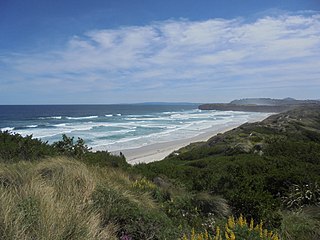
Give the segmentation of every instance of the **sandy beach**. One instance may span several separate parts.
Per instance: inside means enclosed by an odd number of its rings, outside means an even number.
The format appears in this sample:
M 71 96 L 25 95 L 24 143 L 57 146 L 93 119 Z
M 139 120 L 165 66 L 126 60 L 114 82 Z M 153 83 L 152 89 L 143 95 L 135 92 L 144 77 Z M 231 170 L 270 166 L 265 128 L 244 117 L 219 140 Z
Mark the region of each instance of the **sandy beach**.
M 158 143 L 145 146 L 139 148 L 131 149 L 124 149 L 120 151 L 114 151 L 111 153 L 116 154 L 120 154 L 120 152 L 126 157 L 127 162 L 131 164 L 146 163 L 157 161 L 160 161 L 173 152 L 192 143 L 197 142 L 205 141 L 219 133 L 223 133 L 239 126 L 244 123 L 230 123 L 226 125 L 216 125 L 215 127 L 206 129 L 205 133 L 200 134 L 194 137 L 174 141 Z M 261 116 L 255 119 L 251 119 L 247 122 L 254 122 L 261 121 L 271 115 L 271 113 L 263 117 Z

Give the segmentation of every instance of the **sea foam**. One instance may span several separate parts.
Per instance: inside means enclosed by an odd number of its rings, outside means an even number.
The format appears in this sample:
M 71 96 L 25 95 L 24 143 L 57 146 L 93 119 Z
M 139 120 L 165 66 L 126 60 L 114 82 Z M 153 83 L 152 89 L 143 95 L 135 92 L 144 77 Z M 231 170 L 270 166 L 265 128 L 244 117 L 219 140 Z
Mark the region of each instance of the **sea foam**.
M 78 112 L 73 115 L 73 111 L 55 112 L 49 117 L 38 116 L 29 120 L 24 122 L 18 120 L 16 125 L 9 122 L 3 124 L 1 130 L 14 131 L 23 135 L 31 135 L 51 143 L 60 140 L 63 133 L 69 136 L 80 137 L 84 139 L 89 147 L 114 151 L 129 148 L 136 148 L 150 144 L 179 140 L 194 137 L 218 126 L 227 126 L 230 124 L 242 124 L 261 115 L 261 113 L 251 113 L 227 111 L 201 111 L 197 109 L 170 111 L 149 111 L 139 109 L 134 106 L 130 106 L 130 111 L 122 112 L 117 109 L 96 112 L 89 108 L 85 111 Z M 134 109 L 140 110 L 135 113 Z

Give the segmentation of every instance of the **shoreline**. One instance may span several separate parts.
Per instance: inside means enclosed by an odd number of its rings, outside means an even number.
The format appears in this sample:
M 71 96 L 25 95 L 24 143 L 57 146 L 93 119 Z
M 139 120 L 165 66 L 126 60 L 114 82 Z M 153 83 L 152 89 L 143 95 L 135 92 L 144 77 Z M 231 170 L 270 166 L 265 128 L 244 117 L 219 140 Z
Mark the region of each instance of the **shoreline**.
M 171 141 L 165 142 L 156 143 L 144 146 L 138 148 L 128 149 L 113 151 L 110 153 L 117 155 L 121 152 L 125 157 L 127 162 L 132 165 L 142 163 L 148 163 L 156 161 L 160 161 L 162 160 L 173 152 L 192 143 L 198 142 L 202 142 L 206 141 L 219 133 L 223 133 L 233 129 L 240 126 L 245 122 L 237 123 L 233 123 L 217 125 L 213 127 L 206 129 L 205 132 L 193 137 L 189 138 Z M 265 116 L 256 117 L 249 120 L 246 122 L 259 122 L 274 114 L 270 113 Z

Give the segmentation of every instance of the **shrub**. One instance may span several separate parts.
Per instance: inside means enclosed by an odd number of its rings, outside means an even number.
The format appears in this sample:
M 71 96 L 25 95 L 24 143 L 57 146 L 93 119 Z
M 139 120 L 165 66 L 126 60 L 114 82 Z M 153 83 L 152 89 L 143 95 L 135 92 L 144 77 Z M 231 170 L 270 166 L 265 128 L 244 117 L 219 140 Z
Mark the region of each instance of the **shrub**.
M 130 165 L 128 164 L 123 156 L 119 156 L 113 155 L 107 151 L 101 151 L 93 152 L 89 151 L 84 154 L 81 160 L 87 164 L 90 165 L 102 167 L 106 167 L 117 168 L 126 169 L 130 167 Z
M 137 202 L 133 201 L 128 193 L 126 195 L 117 190 L 106 187 L 98 187 L 93 196 L 93 203 L 95 207 L 101 214 L 103 220 L 103 224 L 106 225 L 113 221 L 119 226 L 119 237 L 124 236 L 130 237 L 134 239 L 175 239 L 178 233 L 175 226 L 167 216 L 163 213 L 154 209 L 153 210 L 141 205 Z
M 35 160 L 42 158 L 46 156 L 52 156 L 56 155 L 56 151 L 46 142 L 42 142 L 41 140 L 32 138 L 32 135 L 23 137 L 19 134 L 13 134 L 7 131 L 1 132 L 0 130 L 0 161 L 5 162 L 16 162 L 22 160 L 30 161 Z
M 293 209 L 300 208 L 310 205 L 316 205 L 320 206 L 320 188 L 318 184 L 316 183 L 310 183 L 306 184 L 295 184 L 291 186 L 286 196 L 284 197 L 283 202 L 285 207 L 289 209 Z
M 181 240 L 233 240 L 237 239 L 256 240 L 279 240 L 279 235 L 267 229 L 263 228 L 263 221 L 255 225 L 253 219 L 249 222 L 241 215 L 236 219 L 232 216 L 230 216 L 224 226 L 217 226 L 211 231 L 206 230 L 197 234 L 193 228 L 190 234 L 184 234 Z
M 52 147 L 58 151 L 59 153 L 63 155 L 75 157 L 81 159 L 84 155 L 85 153 L 89 152 L 90 148 L 88 148 L 83 139 L 79 138 L 74 144 L 74 137 L 68 137 L 67 135 L 63 134 L 62 136 L 62 140 L 56 142 L 52 144 Z

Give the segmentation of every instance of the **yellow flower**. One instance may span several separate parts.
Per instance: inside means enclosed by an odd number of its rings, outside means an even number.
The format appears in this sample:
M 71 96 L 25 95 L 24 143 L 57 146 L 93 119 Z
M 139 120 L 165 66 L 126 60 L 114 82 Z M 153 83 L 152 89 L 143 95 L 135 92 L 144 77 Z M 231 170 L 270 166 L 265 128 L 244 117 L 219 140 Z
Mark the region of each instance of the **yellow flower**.
M 240 214 L 240 217 L 238 219 L 238 224 L 242 227 L 247 225 L 246 219 L 244 218 L 242 214 Z
M 267 238 L 268 236 L 268 230 L 266 229 L 264 229 L 264 237 Z
M 209 240 L 209 235 L 207 230 L 205 230 L 205 235 L 204 233 L 205 240 Z
M 259 226 L 261 225 L 257 224 L 254 229 L 255 231 L 259 232 Z
M 273 235 L 273 232 L 271 231 L 269 231 L 268 236 L 270 239 Z
M 260 237 L 262 238 L 263 236 L 263 223 L 261 219 L 259 226 Z
M 203 238 L 203 234 L 201 233 L 202 234 L 198 234 L 197 239 L 198 240 L 205 240 Z
M 220 232 L 220 228 L 218 225 L 216 229 L 216 234 L 214 240 L 219 240 L 221 237 Z
M 230 240 L 235 240 L 236 238 L 235 234 L 232 232 L 231 232 L 230 236 Z
M 182 240 L 188 240 L 187 236 L 184 234 Z
M 228 233 L 232 232 L 231 231 L 229 228 L 227 222 L 225 225 L 225 231 Z
M 235 227 L 235 223 L 233 215 L 232 217 L 231 215 L 228 219 L 228 227 L 232 229 Z
M 192 228 L 191 235 L 191 240 L 195 240 L 195 232 L 194 228 Z
M 225 236 L 226 240 L 231 240 L 228 234 L 228 232 L 225 232 Z
M 252 231 L 254 227 L 254 222 L 252 218 L 251 217 L 250 223 L 249 230 Z

